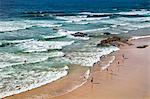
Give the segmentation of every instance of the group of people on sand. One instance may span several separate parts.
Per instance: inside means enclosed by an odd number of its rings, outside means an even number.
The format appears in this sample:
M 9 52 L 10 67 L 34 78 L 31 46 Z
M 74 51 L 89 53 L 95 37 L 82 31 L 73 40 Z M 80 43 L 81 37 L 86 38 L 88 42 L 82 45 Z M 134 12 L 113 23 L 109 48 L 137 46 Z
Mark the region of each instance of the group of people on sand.
M 92 86 L 93 86 L 93 84 L 99 84 L 99 83 L 94 83 L 94 77 L 91 75 L 91 78 L 90 81 L 92 83 Z M 122 57 L 123 59 L 129 59 L 125 57 L 125 55 L 124 54 L 122 54 Z M 113 70 L 110 70 L 111 72 L 110 74 L 113 75 Z M 109 68 L 106 68 L 106 71 L 109 71 Z M 120 61 L 117 62 L 118 65 L 120 64 Z M 93 88 L 93 87 L 92 88 Z

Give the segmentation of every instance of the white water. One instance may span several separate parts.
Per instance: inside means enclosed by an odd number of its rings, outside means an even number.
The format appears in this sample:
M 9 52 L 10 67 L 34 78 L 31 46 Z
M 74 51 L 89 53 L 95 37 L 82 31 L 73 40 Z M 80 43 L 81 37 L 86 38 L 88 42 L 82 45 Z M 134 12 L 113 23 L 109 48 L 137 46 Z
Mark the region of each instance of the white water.
M 24 40 L 16 40 L 8 41 L 4 40 L 0 42 L 0 46 L 3 43 L 20 43 L 16 45 L 13 45 L 20 49 L 21 49 L 23 53 L 22 54 L 16 53 L 18 54 L 12 53 L 1 53 L 0 56 L 0 72 L 1 70 L 0 79 L 0 86 L 1 90 L 0 94 L 0 98 L 6 96 L 18 93 L 38 87 L 47 83 L 51 82 L 64 76 L 67 75 L 67 71 L 68 67 L 64 67 L 64 68 L 59 70 L 51 68 L 42 71 L 41 69 L 45 68 L 45 64 L 40 67 L 35 69 L 40 71 L 33 70 L 30 70 L 32 68 L 36 67 L 36 65 L 31 66 L 29 69 L 29 71 L 22 70 L 20 75 L 18 72 L 21 72 L 19 71 L 14 71 L 15 69 L 19 69 L 14 65 L 23 65 L 19 67 L 19 68 L 25 68 L 26 68 L 26 64 L 42 62 L 52 57 L 60 57 L 64 56 L 64 52 L 52 52 L 44 53 L 44 52 L 49 50 L 50 49 L 61 49 L 64 47 L 72 44 L 76 42 L 73 41 L 76 40 L 80 41 L 81 40 L 90 41 L 92 40 L 88 37 L 74 37 L 70 35 L 73 34 L 77 32 L 82 32 L 86 33 L 89 32 L 106 31 L 106 30 L 113 34 L 122 33 L 126 33 L 131 30 L 136 30 L 142 28 L 149 28 L 150 26 L 149 20 L 150 21 L 149 17 L 135 17 L 131 18 L 123 17 L 115 18 L 111 19 L 110 17 L 88 18 L 87 18 L 87 15 L 102 15 L 109 14 L 113 14 L 111 13 L 91 13 L 89 12 L 85 13 L 86 12 L 80 14 L 88 14 L 86 15 L 80 16 L 74 16 L 56 17 L 61 20 L 64 20 L 59 23 L 51 21 L 45 20 L 29 20 L 7 21 L 0 21 L 0 32 L 11 31 L 12 35 L 14 30 L 17 30 L 29 28 L 34 26 L 39 27 L 49 27 L 47 28 L 59 27 L 58 34 L 58 35 L 59 36 L 55 35 L 54 36 L 50 34 L 49 36 L 43 35 L 41 36 L 46 39 L 50 38 L 55 38 L 65 36 L 68 38 L 73 39 L 72 41 L 40 41 L 32 39 Z M 102 55 L 105 55 L 111 53 L 111 52 L 119 50 L 119 49 L 115 47 L 101 48 L 97 48 L 95 51 L 93 47 L 91 47 L 91 51 L 90 52 L 85 50 L 80 52 L 75 52 L 69 53 L 66 58 L 70 59 L 70 63 L 75 64 L 80 64 L 83 66 L 93 66 L 94 63 L 98 61 Z M 80 25 L 95 24 L 110 24 L 110 26 L 102 27 L 95 29 L 88 29 L 80 31 L 81 30 L 72 31 L 64 30 L 63 27 L 63 21 L 65 24 L 76 24 Z M 149 15 L 149 11 L 143 11 L 145 10 L 141 11 L 121 12 L 117 14 L 128 15 Z M 112 59 L 106 66 L 102 67 L 102 70 L 107 68 L 112 62 L 113 61 Z M 138 39 L 144 37 L 133 37 L 133 39 Z M 9 68 L 8 72 L 3 71 L 3 70 L 7 70 L 7 68 Z M 28 54 L 23 52 L 29 52 L 29 56 Z M 76 86 L 74 89 L 78 87 L 80 86 Z M 33 52 L 39 52 L 37 53 L 33 54 L 35 53 Z M 25 61 L 26 59 L 26 63 L 25 65 Z M 146 21 L 148 22 L 143 22 Z M 13 35 L 16 36 L 18 35 Z M 14 75 L 9 75 L 12 74 Z M 17 78 L 12 78 L 15 77 Z
M 67 68 L 69 67 L 66 67 L 62 68 L 58 70 L 49 71 L 47 72 L 45 71 L 37 73 L 33 71 L 29 72 L 26 73 L 28 74 L 21 73 L 25 75 L 25 76 L 27 75 L 29 76 L 25 77 L 26 79 L 23 79 L 24 78 L 23 76 L 22 79 L 23 80 L 11 80 L 13 81 L 6 79 L 8 80 L 7 83 L 7 87 L 6 85 L 4 89 L 3 87 L 5 86 L 3 85 L 4 79 L 3 82 L 0 82 L 0 88 L 3 88 L 3 92 L 0 92 L 0 98 L 1 98 L 12 95 L 27 91 L 32 89 L 35 88 L 39 87 L 46 84 L 54 81 L 61 78 L 62 77 L 66 76 L 68 73 L 66 68 Z M 1 77 L 2 75 L 2 74 L 0 75 Z
M 63 25 L 61 24 L 57 24 L 53 23 L 50 21 L 44 21 L 40 20 L 42 21 L 38 20 L 19 20 L 17 21 L 0 21 L 0 32 L 11 31 L 19 30 L 24 29 L 26 29 L 34 26 L 45 27 L 59 27 Z
M 15 45 L 16 46 L 21 49 L 24 51 L 22 52 L 40 52 L 47 51 L 51 49 L 62 49 L 62 47 L 70 45 L 74 43 L 74 41 L 69 41 L 71 42 L 67 41 L 39 41 L 33 40 L 35 41 L 31 41 L 19 44 Z
M 26 64 L 33 63 L 41 62 L 47 60 L 48 58 L 57 57 L 61 57 L 65 54 L 62 52 L 53 52 L 49 53 L 35 53 L 25 54 L 21 54 L 17 53 L 19 54 L 7 53 L 0 53 L 0 69 L 6 67 L 16 65 Z
M 134 36 L 130 39 L 133 40 L 139 39 L 146 38 L 150 37 L 150 35 L 146 35 L 148 36 Z
M 119 48 L 115 47 L 111 46 L 113 47 L 103 48 L 100 50 L 101 49 L 97 49 L 97 51 L 85 52 L 74 52 L 69 55 L 68 56 L 71 61 L 72 64 L 81 64 L 83 66 L 93 66 L 93 64 L 99 61 L 101 56 L 109 54 L 112 52 L 119 50 Z
M 106 69 L 112 64 L 115 59 L 115 56 L 113 56 L 112 60 L 109 61 L 107 65 L 106 63 L 106 65 L 101 67 L 101 70 L 105 70 Z

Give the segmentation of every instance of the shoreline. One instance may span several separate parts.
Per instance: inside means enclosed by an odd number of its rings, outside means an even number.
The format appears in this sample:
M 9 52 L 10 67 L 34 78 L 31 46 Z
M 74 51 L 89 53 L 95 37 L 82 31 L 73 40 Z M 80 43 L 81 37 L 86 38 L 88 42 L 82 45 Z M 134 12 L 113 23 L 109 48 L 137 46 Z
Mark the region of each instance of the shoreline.
M 50 83 L 51 84 L 47 84 L 40 87 L 41 88 L 36 88 L 31 90 L 31 92 L 27 91 L 28 92 L 24 92 L 16 95 L 5 97 L 8 99 L 19 99 L 20 96 L 20 98 L 24 97 L 24 99 L 26 99 L 27 97 L 25 96 L 31 95 L 36 96 L 34 94 L 34 90 L 37 91 L 35 90 L 38 89 L 36 90 L 43 88 L 44 86 L 48 86 L 52 85 L 50 86 L 54 85 Z M 84 86 L 85 86 L 91 82 L 89 81 L 91 78 L 90 76 L 86 83 L 81 84 L 76 88 L 70 91 L 63 94 L 57 95 L 59 96 L 52 97 L 50 98 L 58 99 L 56 98 L 60 99 L 58 98 L 63 99 L 67 99 L 62 97 L 65 96 L 76 91 L 76 90 L 80 89 Z M 100 69 L 99 65 L 100 65 L 102 64 L 98 64 L 100 62 L 96 62 L 98 63 L 96 64 L 95 63 L 91 70 L 91 74 L 96 73 L 93 71 L 98 71 L 99 73 Z M 104 54 L 104 59 L 110 56 L 111 55 L 118 57 L 122 57 L 121 56 L 117 56 L 120 51 L 116 51 L 118 52 L 114 52 L 110 54 L 105 56 Z M 117 68 L 118 71 L 118 67 L 113 67 L 112 64 L 114 64 L 118 58 L 117 58 L 115 59 L 114 60 L 114 61 L 110 63 L 110 66 L 107 68 L 112 69 L 110 68 L 116 69 Z M 46 99 L 44 98 L 48 99 L 46 98 L 50 99 L 49 95 L 45 96 L 47 95 L 43 96 L 38 95 L 38 93 L 39 93 L 41 92 L 36 92 L 37 94 L 37 95 L 36 99 L 37 98 L 43 97 L 42 98 Z M 106 69 L 102 71 L 102 75 L 104 73 L 105 76 L 109 76 L 107 74 L 107 70 Z M 106 81 L 109 79 L 106 79 L 108 77 L 104 77 L 104 81 L 105 83 L 105 79 Z M 56 82 L 60 82 L 61 80 L 60 78 L 59 80 L 54 82 L 55 83 Z M 27 98 L 30 99 L 30 98 L 33 99 L 36 97 L 29 97 Z M 121 46 L 121 50 L 125 48 L 124 47 L 122 48 Z M 102 56 L 102 60 L 103 62 L 103 58 Z M 85 68 L 87 67 L 82 67 Z M 136 41 L 135 39 L 134 41 Z M 122 61 L 121 59 L 120 61 Z M 62 79 L 64 79 L 63 77 Z M 29 93 L 31 94 L 28 94 Z M 38 96 L 39 96 L 41 97 L 39 97 Z
M 23 92 L 19 93 L 20 94 L 15 94 L 8 96 L 4 97 L 4 99 L 19 99 L 24 97 L 24 99 L 29 98 L 27 99 L 37 98 L 38 96 L 39 91 L 41 92 L 42 89 L 43 93 L 41 93 L 41 95 L 46 93 L 44 92 L 48 91 L 45 89 L 48 89 L 52 91 L 53 92 L 48 92 L 49 96 L 43 96 L 49 98 L 50 97 L 52 98 L 60 95 L 67 94 L 67 93 L 72 91 L 86 83 L 87 81 L 88 76 L 90 72 L 88 71 L 90 70 L 89 67 L 85 67 L 78 65 L 70 65 L 72 66 L 67 66 L 69 67 L 68 74 L 65 76 L 50 83 L 48 83 L 39 87 Z M 37 94 L 30 97 L 32 93 Z M 79 74 L 76 74 L 77 73 Z M 68 86 L 69 85 L 71 86 Z M 40 99 L 40 96 L 39 97 Z
M 150 47 L 144 48 L 142 49 L 138 49 L 137 46 L 141 46 L 142 45 L 147 44 L 150 46 L 150 37 L 145 37 L 147 38 L 141 38 L 130 41 L 135 45 L 127 46 L 123 46 L 120 48 L 122 49 L 117 52 L 115 52 L 116 59 L 115 60 L 111 65 L 108 70 L 109 71 L 106 70 L 102 72 L 97 71 L 99 66 L 100 65 L 96 64 L 93 69 L 93 74 L 92 79 L 94 76 L 95 82 L 94 80 L 92 85 L 91 81 L 89 81 L 83 86 L 77 89 L 72 92 L 65 95 L 53 98 L 54 99 L 149 99 L 150 97 L 150 86 L 149 81 L 150 83 L 150 78 L 148 75 L 148 70 L 150 70 L 150 68 L 147 67 L 149 63 L 148 59 L 150 59 L 149 53 L 147 53 L 150 49 Z M 149 55 L 146 57 L 147 59 L 143 58 L 146 56 L 144 55 Z M 137 55 L 135 54 L 142 55 L 137 57 Z M 144 63 L 141 63 L 141 61 L 144 61 Z M 123 55 L 125 54 L 124 58 L 123 59 Z M 138 59 L 140 60 L 136 60 L 136 58 Z M 135 53 L 133 52 L 134 50 L 135 52 Z M 119 60 L 119 64 L 118 62 Z M 147 69 L 147 73 L 146 71 Z

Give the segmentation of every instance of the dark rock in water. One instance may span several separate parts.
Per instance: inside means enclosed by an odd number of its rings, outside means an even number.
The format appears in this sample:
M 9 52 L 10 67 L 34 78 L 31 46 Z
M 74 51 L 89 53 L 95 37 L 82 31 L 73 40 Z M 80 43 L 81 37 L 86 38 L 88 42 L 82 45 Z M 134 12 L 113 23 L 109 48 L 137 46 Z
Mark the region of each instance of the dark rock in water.
M 111 14 L 104 14 L 102 15 L 87 15 L 87 19 L 89 17 L 104 17 L 111 16 Z
M 88 36 L 86 33 L 78 32 L 74 34 L 71 34 L 76 37 L 84 37 Z
M 143 15 L 136 14 L 134 15 L 126 15 L 120 14 L 120 16 L 125 17 L 146 17 Z
M 109 32 L 105 32 L 102 34 L 107 35 L 111 35 L 111 33 Z
M 141 46 L 137 46 L 137 48 L 144 48 L 148 47 L 148 45 L 145 45 Z
M 57 27 L 53 27 L 54 32 L 55 31 L 59 30 L 59 28 Z
M 11 43 L 2 43 L 1 45 L 0 43 L 0 47 L 3 47 L 11 45 Z
M 126 44 L 130 45 L 130 42 L 129 44 L 127 39 L 115 36 L 113 37 L 111 37 L 101 41 L 101 42 L 96 45 L 99 46 L 109 46 L 110 45 L 117 46 L 120 47 L 118 46 Z
M 150 21 L 146 20 L 146 21 L 143 22 L 150 22 Z

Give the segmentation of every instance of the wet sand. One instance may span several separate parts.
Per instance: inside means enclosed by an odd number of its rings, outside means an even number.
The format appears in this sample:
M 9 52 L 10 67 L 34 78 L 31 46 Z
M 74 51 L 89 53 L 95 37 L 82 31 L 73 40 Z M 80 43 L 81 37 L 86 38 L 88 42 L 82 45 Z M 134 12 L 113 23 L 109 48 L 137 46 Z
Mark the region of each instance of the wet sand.
M 78 69 L 71 69 L 74 71 L 71 71 L 69 75 L 53 83 L 45 85 L 39 88 L 34 89 L 20 94 L 9 97 L 6 98 L 11 99 L 150 99 L 150 70 L 150 38 L 146 38 L 142 39 L 134 40 L 131 42 L 135 45 L 129 46 L 123 46 L 120 51 L 111 54 L 116 56 L 115 60 L 108 69 L 107 69 L 103 71 L 100 70 L 101 63 L 99 64 L 95 64 L 93 68 L 91 70 L 91 76 L 85 84 L 75 90 L 68 93 L 65 93 L 67 87 L 68 88 L 74 86 L 72 83 L 76 85 L 77 85 L 77 83 L 83 82 L 83 70 L 84 72 L 88 69 L 86 68 L 80 68 L 82 67 L 78 66 L 73 67 Z M 141 49 L 135 47 L 139 46 L 146 45 L 144 44 L 149 45 L 149 47 Z M 105 59 L 110 56 L 104 57 L 104 61 Z M 63 96 L 62 94 L 60 95 L 59 93 L 63 93 Z M 58 97 L 53 97 L 53 96 L 57 96 Z
M 68 94 L 54 98 L 52 99 L 150 99 L 150 52 L 150 38 L 146 38 L 144 39 L 140 39 L 132 41 L 132 43 L 135 45 L 129 46 L 125 46 L 121 48 L 121 50 L 116 53 L 116 59 L 111 65 L 108 70 L 109 71 L 105 70 L 104 72 L 98 72 L 96 68 L 98 65 L 95 67 L 92 73 L 93 81 L 93 83 L 91 83 L 90 79 L 85 85 L 74 91 Z M 149 45 L 149 47 L 141 49 L 136 48 L 137 46 L 146 45 L 144 44 Z
M 86 72 L 90 69 L 88 68 L 76 65 L 72 65 L 70 66 L 69 67 L 69 74 L 66 76 L 58 80 L 48 84 L 42 86 L 25 92 L 11 96 L 4 98 L 5 99 L 47 99 L 58 96 L 59 95 L 60 95 L 64 94 L 73 90 L 75 86 L 78 87 L 80 87 L 75 85 L 81 85 L 87 81 L 87 79 L 85 79 L 85 76 Z

